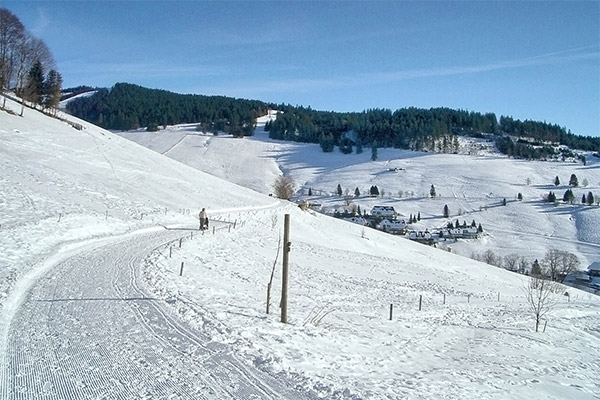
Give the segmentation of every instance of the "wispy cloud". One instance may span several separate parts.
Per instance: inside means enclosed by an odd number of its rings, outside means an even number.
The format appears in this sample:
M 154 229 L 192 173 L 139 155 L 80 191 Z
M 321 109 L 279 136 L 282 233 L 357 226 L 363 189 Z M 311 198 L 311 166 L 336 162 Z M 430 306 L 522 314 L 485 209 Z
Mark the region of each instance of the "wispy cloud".
M 405 70 L 390 72 L 381 72 L 365 73 L 329 78 L 303 78 L 274 80 L 255 82 L 255 84 L 242 84 L 246 89 L 238 88 L 250 94 L 287 91 L 308 92 L 316 90 L 327 90 L 374 85 L 391 84 L 397 82 L 416 79 L 478 74 L 494 71 L 540 66 L 555 65 L 583 60 L 597 60 L 600 64 L 600 51 L 589 47 L 582 48 L 533 56 L 524 58 L 493 63 L 467 66 L 454 66 Z M 229 89 L 233 89 L 233 85 L 228 85 Z

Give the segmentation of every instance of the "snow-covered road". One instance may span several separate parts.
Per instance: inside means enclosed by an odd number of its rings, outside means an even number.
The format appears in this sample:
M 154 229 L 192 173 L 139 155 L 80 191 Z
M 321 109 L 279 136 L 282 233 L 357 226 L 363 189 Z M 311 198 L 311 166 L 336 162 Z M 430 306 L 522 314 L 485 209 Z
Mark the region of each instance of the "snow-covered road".
M 317 398 L 315 393 L 296 392 L 298 386 L 286 375 L 271 376 L 235 354 L 233 346 L 212 340 L 209 332 L 200 331 L 184 324 L 167 309 L 164 299 L 152 297 L 141 286 L 140 268 L 149 254 L 182 236 L 178 231 L 152 230 L 119 237 L 88 242 L 47 268 L 48 272 L 32 283 L 29 290 L 24 292 L 19 306 L 15 308 L 12 320 L 3 340 L 5 361 L 0 368 L 0 398 L 5 399 L 167 399 L 306 399 Z

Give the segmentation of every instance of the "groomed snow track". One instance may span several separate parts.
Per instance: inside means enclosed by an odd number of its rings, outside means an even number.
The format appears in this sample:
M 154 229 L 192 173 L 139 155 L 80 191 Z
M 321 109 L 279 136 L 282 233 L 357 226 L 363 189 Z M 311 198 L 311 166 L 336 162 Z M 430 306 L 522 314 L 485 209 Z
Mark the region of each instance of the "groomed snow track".
M 14 314 L 4 343 L 5 361 L 0 374 L 0 399 L 288 399 L 318 399 L 317 393 L 304 391 L 299 383 L 284 374 L 272 376 L 236 356 L 233 349 L 224 344 L 211 341 L 206 333 L 185 325 L 169 312 L 163 301 L 149 296 L 138 286 L 140 268 L 146 257 L 156 249 L 177 238 L 178 231 L 155 231 L 129 235 L 114 239 L 91 242 L 49 268 L 47 273 L 33 283 Z

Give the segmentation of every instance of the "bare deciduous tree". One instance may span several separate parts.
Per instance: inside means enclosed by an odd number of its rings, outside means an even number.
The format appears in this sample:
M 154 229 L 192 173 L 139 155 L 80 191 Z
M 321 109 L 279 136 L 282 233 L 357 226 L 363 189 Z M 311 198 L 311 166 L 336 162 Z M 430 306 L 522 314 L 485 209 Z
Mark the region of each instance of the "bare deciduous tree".
M 276 180 L 273 186 L 274 191 L 276 196 L 281 199 L 289 200 L 293 195 L 295 190 L 294 187 L 295 185 L 293 179 L 288 175 L 280 175 Z
M 549 313 L 556 304 L 557 300 L 555 295 L 557 291 L 557 285 L 556 283 L 537 276 L 532 276 L 529 281 L 525 291 L 528 304 L 535 317 L 535 329 L 538 333 L 541 320 Z
M 503 257 L 504 264 L 504 268 L 511 271 L 517 271 L 519 263 L 519 255 L 515 253 L 512 253 L 507 255 Z

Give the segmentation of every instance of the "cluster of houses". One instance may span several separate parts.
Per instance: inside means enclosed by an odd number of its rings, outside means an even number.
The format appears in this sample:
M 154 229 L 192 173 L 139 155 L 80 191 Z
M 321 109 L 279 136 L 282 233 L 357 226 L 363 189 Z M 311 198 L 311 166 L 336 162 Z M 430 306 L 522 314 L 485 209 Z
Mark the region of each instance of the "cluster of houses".
M 411 240 L 431 245 L 437 242 L 446 240 L 467 239 L 477 239 L 480 233 L 477 227 L 467 226 L 453 228 L 449 227 L 430 231 L 408 231 L 408 224 L 405 220 L 397 219 L 398 214 L 393 206 L 386 206 L 376 205 L 371 210 L 370 214 L 358 215 L 335 213 L 334 216 L 350 222 L 372 227 L 392 234 L 405 235 Z
M 566 285 L 570 286 L 596 294 L 600 294 L 600 260 L 591 264 L 586 271 L 575 271 L 571 273 L 566 276 L 563 282 Z

